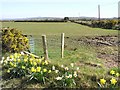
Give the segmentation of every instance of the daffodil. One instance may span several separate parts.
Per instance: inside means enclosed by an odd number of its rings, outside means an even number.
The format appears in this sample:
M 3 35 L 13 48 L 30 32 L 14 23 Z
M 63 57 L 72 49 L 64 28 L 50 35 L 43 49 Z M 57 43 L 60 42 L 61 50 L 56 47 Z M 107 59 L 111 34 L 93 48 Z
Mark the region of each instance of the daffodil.
M 16 52 L 14 55 L 14 58 L 17 58 L 18 56 L 18 54 Z
M 69 70 L 69 68 L 67 67 L 65 67 L 65 70 Z
M 60 70 L 55 70 L 55 73 L 58 73 L 59 71 Z
M 31 69 L 31 72 L 36 72 L 36 70 L 33 66 Z
M 114 75 L 115 73 L 114 69 L 113 71 L 112 69 L 110 72 L 111 75 Z
M 42 60 L 41 59 L 37 59 L 37 63 L 40 64 Z
M 48 73 L 51 73 L 51 70 L 49 70 Z
M 17 61 L 20 62 L 22 60 L 18 59 Z
M 45 61 L 45 65 L 48 65 L 48 61 L 46 59 Z
M 56 80 L 62 80 L 62 77 L 57 77 Z
M 41 68 L 42 67 L 37 67 L 36 70 L 36 72 L 40 72 Z
M 15 57 L 14 60 L 15 63 L 17 61 Z
M 25 69 L 25 66 L 22 66 L 22 69 Z
M 61 68 L 64 68 L 64 65 L 61 65 Z
M 42 62 L 42 66 L 43 65 L 46 63 Z
M 55 66 L 52 66 L 52 70 L 55 70 Z
M 13 67 L 16 67 L 18 65 L 14 64 Z
M 28 61 L 27 57 L 25 60 L 24 58 L 24 62 L 27 62 Z
M 8 63 L 12 66 L 14 65 L 12 62 Z
M 79 69 L 79 67 L 77 67 L 77 72 Z
M 117 82 L 117 80 L 113 78 L 109 81 L 111 81 L 111 84 L 115 85 Z
M 43 72 L 47 72 L 47 69 L 43 69 Z
M 10 58 L 13 59 L 14 58 L 13 55 L 10 55 Z
M 107 83 L 106 82 L 106 80 L 104 79 L 100 79 L 100 83 L 103 84 Z
M 75 64 L 71 63 L 71 67 L 74 67 L 74 65 Z
M 118 73 L 116 73 L 116 75 L 118 78 L 120 74 Z
M 69 74 L 69 78 L 72 78 L 72 74 Z
M 33 62 L 33 59 L 31 58 L 28 60 L 31 62 Z
M 8 68 L 7 73 L 10 73 L 10 70 Z
M 33 62 L 33 65 L 36 66 L 38 64 L 35 62 Z

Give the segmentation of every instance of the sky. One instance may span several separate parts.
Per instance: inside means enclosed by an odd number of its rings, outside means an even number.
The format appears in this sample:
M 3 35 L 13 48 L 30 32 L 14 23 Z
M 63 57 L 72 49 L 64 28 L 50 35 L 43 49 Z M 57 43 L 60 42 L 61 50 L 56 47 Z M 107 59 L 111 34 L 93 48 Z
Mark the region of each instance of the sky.
M 0 18 L 5 19 L 11 18 L 9 19 L 17 18 L 21 18 L 38 17 L 78 17 L 82 16 L 93 17 L 98 17 L 98 4 L 100 4 L 101 17 L 104 18 L 118 17 L 118 1 L 120 1 L 120 0 L 0 0 Z

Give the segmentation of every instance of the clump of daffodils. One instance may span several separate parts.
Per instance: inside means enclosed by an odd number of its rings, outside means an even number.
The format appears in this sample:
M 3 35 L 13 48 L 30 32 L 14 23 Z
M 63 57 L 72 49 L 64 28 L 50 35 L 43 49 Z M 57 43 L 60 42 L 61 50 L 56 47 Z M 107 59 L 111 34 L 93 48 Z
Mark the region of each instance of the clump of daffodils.
M 112 70 L 108 73 L 110 73 L 110 75 L 114 76 L 108 81 L 104 79 L 105 78 L 100 79 L 99 83 L 98 83 L 100 87 L 105 87 L 109 86 L 107 87 L 112 87 L 113 88 L 117 86 L 117 83 L 119 79 L 118 80 L 119 76 L 119 73 L 114 70 Z M 110 83 L 110 85 L 108 86 L 107 82 L 108 83 Z
M 7 68 L 6 73 L 8 73 L 12 75 L 13 77 L 17 77 L 17 76 L 19 77 L 28 75 L 33 78 L 39 78 L 39 76 L 35 76 L 35 74 L 43 74 L 40 76 L 44 76 L 43 77 L 47 75 L 45 74 L 50 74 L 52 72 L 51 69 L 48 68 L 49 64 L 50 63 L 46 60 L 43 59 L 45 58 L 36 58 L 34 54 L 29 54 L 31 55 L 26 54 L 23 52 L 19 53 L 16 53 L 12 54 L 7 57 L 2 57 L 2 59 L 1 64 L 5 67 Z M 57 70 L 56 72 L 58 72 Z

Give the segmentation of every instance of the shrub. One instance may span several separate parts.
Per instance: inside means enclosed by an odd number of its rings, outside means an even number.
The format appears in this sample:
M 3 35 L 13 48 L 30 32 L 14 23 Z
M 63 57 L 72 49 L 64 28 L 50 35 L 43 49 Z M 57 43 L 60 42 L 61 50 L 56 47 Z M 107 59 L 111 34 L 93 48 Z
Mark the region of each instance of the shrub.
M 2 29 L 2 47 L 3 51 L 8 52 L 8 51 L 11 52 L 19 52 L 25 50 L 27 50 L 29 47 L 28 38 L 24 36 L 21 32 L 21 31 L 14 29 L 4 28 L 6 29 Z

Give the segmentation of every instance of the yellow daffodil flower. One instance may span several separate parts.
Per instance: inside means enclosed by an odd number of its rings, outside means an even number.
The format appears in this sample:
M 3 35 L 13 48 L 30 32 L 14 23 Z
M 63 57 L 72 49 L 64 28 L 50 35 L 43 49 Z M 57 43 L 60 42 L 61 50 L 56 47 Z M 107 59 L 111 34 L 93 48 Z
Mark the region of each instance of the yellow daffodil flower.
M 33 62 L 33 65 L 36 66 L 38 64 L 35 62 Z
M 51 70 L 49 70 L 48 73 L 51 73 Z
M 111 75 L 114 75 L 115 73 L 114 69 L 113 71 L 112 69 L 110 72 Z
M 17 61 L 20 62 L 22 60 L 18 59 Z
M 47 69 L 43 69 L 43 72 L 47 72 Z
M 24 62 L 27 62 L 28 60 L 29 59 L 24 59 Z
M 16 67 L 18 65 L 14 64 L 13 67 Z
M 43 65 L 46 63 L 42 62 L 42 66 Z
M 10 70 L 8 68 L 7 73 L 10 73 Z
M 36 72 L 36 70 L 33 66 L 31 69 L 31 72 Z
M 117 80 L 113 78 L 109 81 L 111 81 L 111 84 L 115 85 L 117 82 Z
M 40 64 L 42 60 L 41 59 L 37 59 L 37 63 Z
M 37 67 L 36 70 L 38 72 L 40 72 L 41 68 L 42 67 Z
M 118 78 L 120 74 L 118 73 L 116 73 L 116 75 Z
M 45 65 L 48 65 L 48 61 L 46 59 L 45 61 Z
M 104 79 L 100 79 L 100 83 L 103 84 L 107 83 L 106 82 L 106 80 Z
M 13 55 L 10 55 L 10 58 L 13 59 L 14 58 Z
M 31 58 L 28 60 L 31 62 L 34 60 Z
M 14 63 L 15 62 L 18 60 L 14 59 Z
M 18 54 L 16 52 L 14 55 L 14 58 L 17 58 L 18 56 Z
M 25 66 L 22 66 L 22 69 L 25 69 Z
M 12 62 L 8 63 L 12 66 L 14 65 Z

